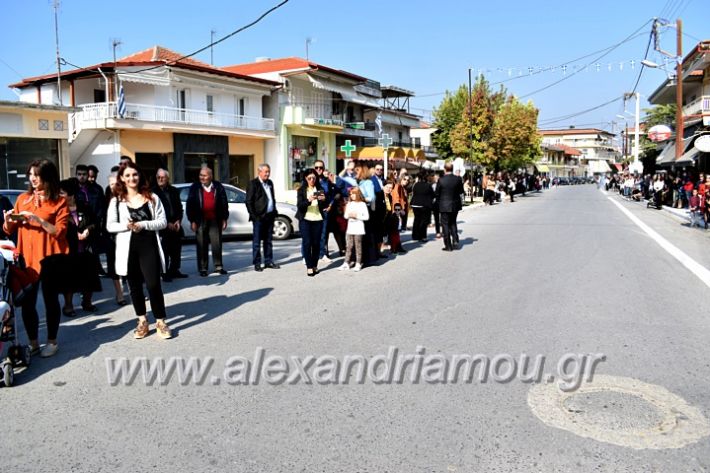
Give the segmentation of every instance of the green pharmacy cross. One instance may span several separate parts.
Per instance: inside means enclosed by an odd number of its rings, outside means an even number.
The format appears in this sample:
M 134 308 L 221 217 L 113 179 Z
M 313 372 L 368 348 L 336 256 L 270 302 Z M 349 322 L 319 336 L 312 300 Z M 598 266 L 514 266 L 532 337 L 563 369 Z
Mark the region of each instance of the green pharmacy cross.
M 393 141 L 389 134 L 386 133 L 382 135 L 382 136 L 378 141 L 378 143 L 382 148 L 387 149 L 389 148 L 392 143 L 393 145 Z
M 352 153 L 358 148 L 354 145 L 352 145 L 351 140 L 346 140 L 344 145 L 340 146 L 340 150 L 345 153 L 346 158 L 351 158 Z

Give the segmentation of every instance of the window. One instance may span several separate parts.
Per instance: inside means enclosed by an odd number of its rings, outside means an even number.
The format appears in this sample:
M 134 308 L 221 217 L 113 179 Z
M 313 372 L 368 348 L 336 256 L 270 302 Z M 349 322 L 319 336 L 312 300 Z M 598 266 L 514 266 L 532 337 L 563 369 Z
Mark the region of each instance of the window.
M 206 110 L 209 112 L 214 112 L 214 97 L 211 95 L 207 95 L 206 98 Z
M 98 103 L 105 102 L 106 100 L 106 95 L 105 90 L 99 89 L 94 89 L 93 93 L 94 99 L 94 103 Z
M 247 115 L 248 102 L 248 98 L 246 97 L 241 97 L 238 102 L 238 106 L 237 115 L 243 116 Z
M 303 174 L 306 169 L 313 167 L 315 161 L 317 157 L 317 138 L 302 136 L 292 136 L 292 141 L 289 152 L 289 171 L 292 183 L 292 188 L 301 183 L 303 179 Z

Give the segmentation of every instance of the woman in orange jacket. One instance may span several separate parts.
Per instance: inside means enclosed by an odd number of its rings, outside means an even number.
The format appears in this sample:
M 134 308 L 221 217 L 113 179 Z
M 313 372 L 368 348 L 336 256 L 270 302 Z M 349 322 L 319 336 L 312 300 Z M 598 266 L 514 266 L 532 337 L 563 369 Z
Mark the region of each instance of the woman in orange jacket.
M 29 273 L 38 281 L 41 270 L 41 262 L 45 257 L 56 254 L 68 254 L 69 251 L 65 236 L 69 214 L 65 198 L 60 196 L 59 175 L 56 166 L 50 160 L 36 160 L 30 163 L 27 173 L 31 184 L 28 191 L 18 196 L 14 209 L 4 213 L 5 221 L 2 229 L 8 234 L 17 231 L 17 248 L 24 259 Z M 45 357 L 53 356 L 58 350 L 57 337 L 60 321 L 59 293 L 51 282 L 43 282 L 42 289 L 46 313 L 47 343 L 41 351 L 40 356 Z M 21 302 L 23 320 L 33 354 L 40 352 L 38 337 L 39 320 L 36 304 L 39 282 L 35 282 Z

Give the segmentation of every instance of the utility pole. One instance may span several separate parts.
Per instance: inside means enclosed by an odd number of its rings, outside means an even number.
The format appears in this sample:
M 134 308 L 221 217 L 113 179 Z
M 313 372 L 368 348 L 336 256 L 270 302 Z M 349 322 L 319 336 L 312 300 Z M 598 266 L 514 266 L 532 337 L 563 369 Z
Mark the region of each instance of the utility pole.
M 53 0 L 54 15 L 55 25 L 55 40 L 56 52 L 57 74 L 57 90 L 58 102 L 60 106 L 62 105 L 61 86 L 61 69 L 60 54 L 59 45 L 58 22 L 58 12 L 60 1 L 58 0 Z
M 682 21 L 679 17 L 676 22 L 677 41 L 676 74 L 676 143 L 675 156 L 676 162 L 682 156 L 684 148 L 684 128 L 683 105 L 683 99 L 682 54 Z
M 469 141 L 470 145 L 469 160 L 472 166 L 473 164 L 473 134 L 472 111 L 472 70 L 469 66 L 468 71 L 468 101 L 467 99 L 468 106 L 469 128 Z
M 210 64 L 213 65 L 214 65 L 213 51 L 214 35 L 216 34 L 216 30 L 211 30 L 210 33 L 211 37 L 210 42 Z
M 306 59 L 308 62 L 309 58 L 309 46 L 311 43 L 312 42 L 312 38 L 311 37 L 307 37 L 305 41 L 306 53 Z
M 113 90 L 115 99 L 118 101 L 118 75 L 117 66 L 116 51 L 117 47 L 121 45 L 122 43 L 120 39 L 114 38 L 112 41 L 113 58 L 114 68 L 114 85 Z

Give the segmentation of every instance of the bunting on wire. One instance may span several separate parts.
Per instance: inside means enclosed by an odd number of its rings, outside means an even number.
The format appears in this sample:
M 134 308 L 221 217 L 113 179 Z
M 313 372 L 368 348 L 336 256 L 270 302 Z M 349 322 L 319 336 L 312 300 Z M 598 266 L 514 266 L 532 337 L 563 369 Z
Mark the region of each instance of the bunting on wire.
M 119 89 L 118 104 L 118 114 L 119 118 L 124 118 L 126 114 L 126 106 L 124 89 L 122 84 L 121 84 Z
M 479 76 L 483 75 L 490 76 L 503 75 L 509 77 L 517 76 L 534 75 L 542 73 L 560 73 L 564 75 L 582 70 L 585 72 L 594 72 L 598 73 L 605 72 L 633 72 L 641 61 L 635 60 L 626 61 L 606 62 L 608 63 L 597 62 L 588 66 L 567 64 L 547 66 L 507 67 L 479 68 L 471 68 Z

